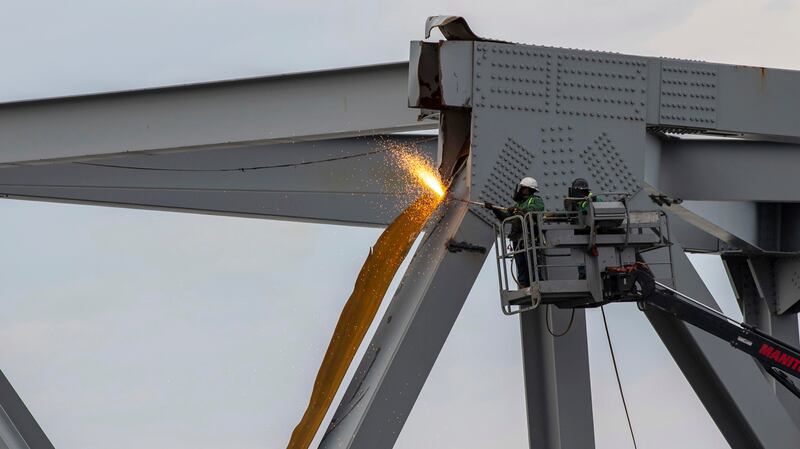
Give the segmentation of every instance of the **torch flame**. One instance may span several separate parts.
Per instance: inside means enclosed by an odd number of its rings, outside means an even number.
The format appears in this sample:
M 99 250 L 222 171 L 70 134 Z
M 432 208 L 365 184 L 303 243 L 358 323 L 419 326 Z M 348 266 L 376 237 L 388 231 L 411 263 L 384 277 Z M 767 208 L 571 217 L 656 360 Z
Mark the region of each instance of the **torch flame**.
M 437 170 L 427 158 L 416 152 L 414 148 L 399 146 L 393 148 L 393 154 L 400 166 L 417 181 L 419 185 L 435 193 L 439 199 L 445 197 L 446 189 Z
M 425 186 L 429 188 L 436 193 L 439 197 L 443 197 L 445 194 L 445 190 L 443 185 L 441 181 L 437 175 L 428 167 L 424 167 L 417 170 L 416 175 L 422 182 Z

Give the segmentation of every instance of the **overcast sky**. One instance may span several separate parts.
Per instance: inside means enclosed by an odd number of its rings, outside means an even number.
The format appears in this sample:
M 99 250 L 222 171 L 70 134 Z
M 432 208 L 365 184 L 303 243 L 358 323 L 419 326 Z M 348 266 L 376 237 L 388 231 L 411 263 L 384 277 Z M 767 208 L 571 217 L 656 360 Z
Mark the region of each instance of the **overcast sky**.
M 305 406 L 312 381 L 337 317 L 365 255 L 381 230 L 0 200 L 2 297 L 0 364 L 58 449 L 139 449 L 281 448 Z M 480 35 L 521 42 L 800 69 L 800 3 L 790 0 L 473 2 L 420 1 L 264 2 L 242 0 L 24 1 L 0 0 L 0 102 L 406 60 L 409 40 L 421 38 L 426 15 L 462 14 Z M 398 441 L 397 448 L 447 448 L 526 447 L 518 321 L 500 314 L 493 266 L 486 265 Z M 609 307 L 609 319 L 640 448 L 728 447 L 646 321 L 634 307 Z M 598 315 L 590 311 L 589 326 L 597 448 L 631 448 Z M 693 257 L 725 311 L 735 315 L 731 292 L 717 257 Z

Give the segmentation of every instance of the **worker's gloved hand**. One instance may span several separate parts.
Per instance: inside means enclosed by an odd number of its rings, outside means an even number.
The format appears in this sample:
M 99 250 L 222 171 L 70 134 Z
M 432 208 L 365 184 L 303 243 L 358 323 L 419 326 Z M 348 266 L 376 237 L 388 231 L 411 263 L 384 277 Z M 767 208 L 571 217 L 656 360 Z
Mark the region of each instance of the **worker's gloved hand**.
M 509 210 L 509 212 L 513 215 L 523 215 L 523 213 L 521 209 L 517 207 L 511 207 Z

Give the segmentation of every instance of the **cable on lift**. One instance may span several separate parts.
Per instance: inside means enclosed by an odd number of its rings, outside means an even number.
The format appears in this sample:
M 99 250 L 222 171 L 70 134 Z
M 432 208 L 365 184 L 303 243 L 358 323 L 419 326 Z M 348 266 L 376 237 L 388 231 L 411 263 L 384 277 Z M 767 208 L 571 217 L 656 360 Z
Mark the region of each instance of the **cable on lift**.
M 516 263 L 511 263 L 510 270 L 510 271 L 513 281 L 519 285 L 519 281 L 517 279 L 516 270 L 515 265 L 516 267 Z M 509 244 L 509 249 L 513 251 L 513 246 Z
M 632 440 L 634 449 L 638 449 L 627 405 L 622 386 L 612 342 L 610 335 L 606 317 L 604 310 L 604 306 L 600 307 L 610 352 L 620 395 L 622 400 L 627 422 Z
M 563 332 L 557 334 L 553 332 L 552 328 L 551 315 L 551 308 L 550 310 L 551 305 L 547 303 L 547 314 L 545 318 L 546 320 L 546 326 L 548 331 L 551 336 L 556 337 L 561 337 L 567 334 L 570 330 L 573 324 L 575 316 L 575 308 L 571 308 L 571 314 L 569 322 L 566 328 Z

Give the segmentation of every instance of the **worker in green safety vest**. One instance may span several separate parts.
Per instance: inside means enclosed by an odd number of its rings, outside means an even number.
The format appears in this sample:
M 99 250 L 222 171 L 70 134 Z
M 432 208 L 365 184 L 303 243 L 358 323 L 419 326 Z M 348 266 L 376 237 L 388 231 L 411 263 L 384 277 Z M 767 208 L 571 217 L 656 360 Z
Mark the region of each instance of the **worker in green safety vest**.
M 530 212 L 539 212 L 544 211 L 545 206 L 544 202 L 540 196 L 536 195 L 538 191 L 538 183 L 533 177 L 525 177 L 517 184 L 513 197 L 514 205 L 506 208 L 500 207 L 487 202 L 483 205 L 492 211 L 497 218 L 501 221 L 513 216 L 523 216 Z M 517 268 L 517 282 L 521 288 L 530 287 L 530 282 L 528 270 L 528 262 L 525 252 L 514 254 L 515 264 Z M 513 220 L 511 224 L 511 230 L 508 235 L 514 249 L 517 250 L 523 247 L 524 240 L 523 237 L 522 220 Z
M 589 202 L 595 202 L 602 201 L 602 199 L 591 192 L 587 181 L 583 178 L 577 178 L 572 183 L 568 191 L 568 197 L 564 201 L 565 210 L 570 211 L 577 211 L 583 214 L 588 213 Z
M 577 178 L 572 183 L 568 190 L 568 194 L 564 201 L 564 206 L 566 211 L 578 212 L 582 215 L 588 214 L 589 202 L 602 202 L 602 198 L 592 193 L 587 182 L 584 178 Z M 582 265 L 577 268 L 578 274 L 578 279 L 586 279 L 586 273 L 585 266 Z M 580 219 L 576 217 L 573 222 L 578 222 Z

